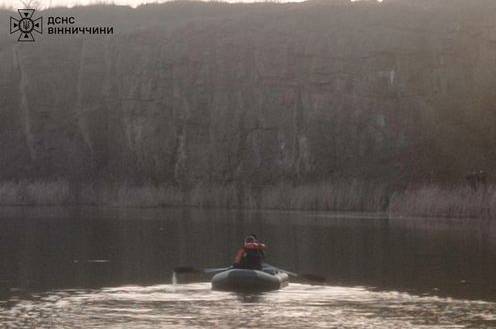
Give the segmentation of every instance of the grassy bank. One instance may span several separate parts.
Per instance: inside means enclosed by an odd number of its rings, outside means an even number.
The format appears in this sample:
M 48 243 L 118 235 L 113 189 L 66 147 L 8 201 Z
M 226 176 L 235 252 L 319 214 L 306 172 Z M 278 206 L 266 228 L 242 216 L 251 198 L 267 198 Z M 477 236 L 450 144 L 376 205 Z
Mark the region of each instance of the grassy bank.
M 199 207 L 284 209 L 321 210 L 350 210 L 379 211 L 384 209 L 388 199 L 385 186 L 353 180 L 345 182 L 330 182 L 302 185 L 283 184 L 253 188 L 246 188 L 241 191 L 233 185 L 212 186 L 198 185 L 187 191 L 182 191 L 174 186 L 135 185 L 125 184 L 114 185 L 104 184 L 82 184 L 75 186 L 64 180 L 31 182 L 25 181 L 0 183 L 0 205 L 9 206 L 31 205 L 36 206 L 77 204 L 125 207 L 195 206 Z
M 391 198 L 389 209 L 390 214 L 394 216 L 409 216 L 438 217 L 479 218 L 490 217 L 496 214 L 496 186 L 489 186 L 475 190 L 467 186 L 452 186 L 448 187 L 430 186 L 422 186 L 414 188 L 410 188 L 400 193 L 395 193 Z
M 149 207 L 182 206 L 261 209 L 302 210 L 357 211 L 387 211 L 393 216 L 452 217 L 486 217 L 496 214 L 496 187 L 492 186 L 475 190 L 465 186 L 440 187 L 436 186 L 422 186 L 412 187 L 400 192 L 390 192 L 387 185 L 355 180 L 327 182 L 300 185 L 284 184 L 245 189 L 241 191 L 232 185 L 212 186 L 199 185 L 185 192 L 174 186 L 166 186 L 119 184 L 82 184 L 75 186 L 64 180 L 30 182 L 26 181 L 0 183 L 0 205 L 5 206 L 45 206 L 78 204 L 83 205 L 124 207 Z

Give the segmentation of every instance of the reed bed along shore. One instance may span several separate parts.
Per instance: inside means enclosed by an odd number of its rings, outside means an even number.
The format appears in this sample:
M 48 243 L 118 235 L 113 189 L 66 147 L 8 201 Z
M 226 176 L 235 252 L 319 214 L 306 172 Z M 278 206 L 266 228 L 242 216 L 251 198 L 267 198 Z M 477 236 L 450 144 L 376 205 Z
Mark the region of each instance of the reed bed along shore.
M 444 187 L 425 185 L 394 192 L 385 184 L 355 180 L 316 183 L 297 185 L 286 183 L 270 186 L 245 188 L 241 190 L 233 185 L 212 186 L 198 185 L 186 191 L 182 190 L 175 186 L 164 185 L 102 184 L 72 184 L 64 180 L 28 182 L 24 181 L 0 183 L 0 206 L 51 206 L 82 205 L 124 207 L 152 207 L 185 206 L 216 208 L 237 208 L 260 209 L 344 211 L 376 211 L 387 212 L 392 216 L 449 217 L 489 217 L 496 214 L 496 186 L 490 186 L 475 190 L 466 186 L 458 186 Z
M 31 182 L 26 181 L 14 182 L 7 182 L 0 184 L 0 205 L 8 206 L 17 205 L 45 206 L 74 204 L 125 207 L 195 206 L 200 207 L 233 208 L 303 210 L 342 210 L 379 211 L 383 210 L 387 204 L 388 198 L 386 187 L 354 180 L 347 182 L 330 182 L 301 185 L 295 185 L 283 183 L 273 186 L 254 187 L 241 189 L 233 185 L 218 185 L 212 186 L 198 185 L 186 191 L 174 186 L 154 185 L 110 184 L 82 184 L 75 186 L 64 180 Z
M 486 218 L 496 215 L 496 186 L 485 186 L 474 189 L 468 186 L 458 185 L 443 187 L 428 185 L 414 188 L 410 188 L 402 192 L 392 195 L 388 211 L 393 216 L 445 217 L 466 218 Z

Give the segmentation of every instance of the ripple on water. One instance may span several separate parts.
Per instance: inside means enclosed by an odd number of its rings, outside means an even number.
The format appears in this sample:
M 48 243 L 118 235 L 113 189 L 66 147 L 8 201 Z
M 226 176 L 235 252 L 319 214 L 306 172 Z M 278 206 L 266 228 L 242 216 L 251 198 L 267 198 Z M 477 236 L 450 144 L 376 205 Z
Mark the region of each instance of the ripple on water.
M 470 328 L 487 329 L 496 327 L 496 303 L 412 295 L 391 291 L 373 291 L 360 287 L 311 286 L 300 284 L 292 284 L 283 290 L 261 294 L 244 295 L 211 291 L 209 282 L 183 285 L 129 286 L 88 291 L 80 290 L 53 291 L 49 293 L 18 297 L 0 304 L 0 322 L 4 328 L 74 328 L 138 329 L 145 328 L 202 328 L 209 327 L 232 328 L 242 327 L 283 328 L 338 328 L 342 329 L 363 328 L 377 329 L 418 328 Z

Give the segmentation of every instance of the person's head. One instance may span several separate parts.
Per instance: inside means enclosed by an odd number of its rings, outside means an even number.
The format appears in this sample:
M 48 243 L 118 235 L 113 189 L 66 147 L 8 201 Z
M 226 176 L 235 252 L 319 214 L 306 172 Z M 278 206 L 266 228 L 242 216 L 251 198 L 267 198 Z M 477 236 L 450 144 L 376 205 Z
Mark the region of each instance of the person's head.
M 250 235 L 246 237 L 244 241 L 245 244 L 250 243 L 254 243 L 256 240 L 256 238 L 252 235 Z

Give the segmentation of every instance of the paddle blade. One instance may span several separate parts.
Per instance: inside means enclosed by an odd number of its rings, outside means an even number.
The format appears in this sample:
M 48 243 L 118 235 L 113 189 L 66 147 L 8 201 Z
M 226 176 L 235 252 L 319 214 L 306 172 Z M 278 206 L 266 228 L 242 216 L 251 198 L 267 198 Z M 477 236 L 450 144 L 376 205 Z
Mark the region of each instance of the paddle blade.
M 229 267 L 219 268 L 207 268 L 202 271 L 207 274 L 215 274 L 221 272 L 226 271 L 232 268 L 230 265 Z

